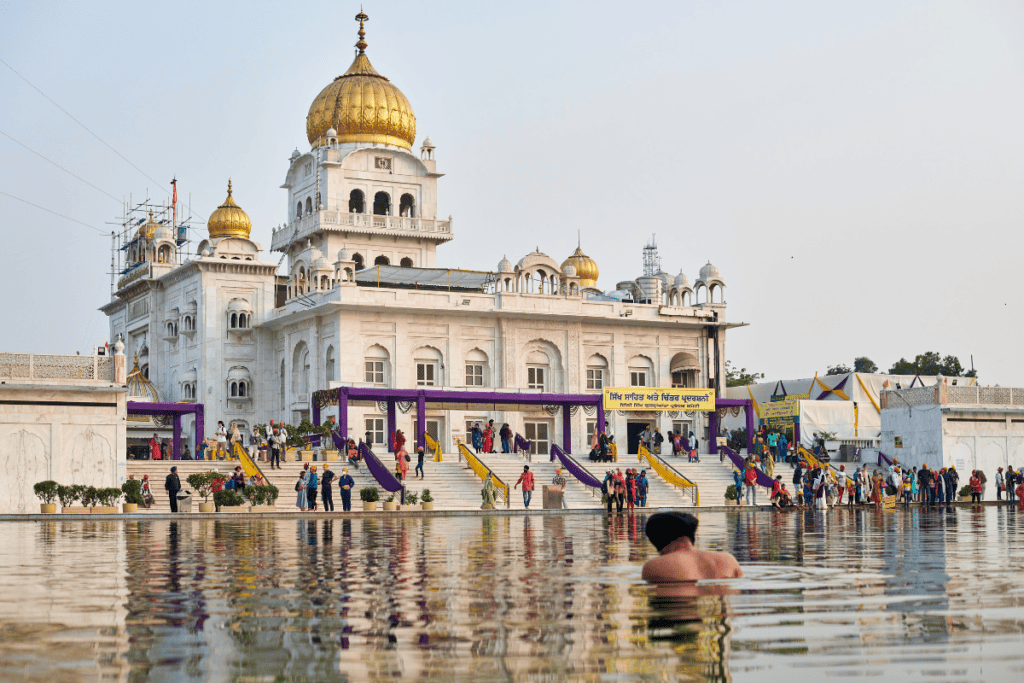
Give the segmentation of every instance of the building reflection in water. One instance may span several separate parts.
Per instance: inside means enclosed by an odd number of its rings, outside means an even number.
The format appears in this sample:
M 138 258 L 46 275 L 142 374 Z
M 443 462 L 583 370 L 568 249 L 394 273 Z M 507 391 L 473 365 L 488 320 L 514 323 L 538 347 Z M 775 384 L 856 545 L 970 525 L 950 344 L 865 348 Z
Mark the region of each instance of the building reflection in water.
M 31 680 L 107 679 L 141 681 L 273 680 L 361 681 L 654 680 L 728 681 L 739 669 L 748 677 L 801 677 L 882 675 L 915 660 L 910 654 L 928 649 L 919 680 L 934 675 L 994 680 L 1011 671 L 1022 643 L 1024 595 L 1007 569 L 1024 561 L 1024 549 L 1011 541 L 1024 529 L 1024 517 L 1005 509 L 881 511 L 845 508 L 829 511 L 699 513 L 698 545 L 737 554 L 748 576 L 732 585 L 650 587 L 638 581 L 640 565 L 654 552 L 642 534 L 646 515 L 412 516 L 270 520 L 226 517 L 208 520 L 13 523 L 0 527 L 0 656 L 10 677 Z

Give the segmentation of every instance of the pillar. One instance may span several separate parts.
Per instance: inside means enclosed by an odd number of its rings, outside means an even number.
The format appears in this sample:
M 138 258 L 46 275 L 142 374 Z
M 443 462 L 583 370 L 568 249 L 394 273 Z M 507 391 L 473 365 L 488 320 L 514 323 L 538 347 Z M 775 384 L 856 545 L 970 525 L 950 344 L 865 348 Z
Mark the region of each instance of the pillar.
M 395 412 L 396 406 L 395 399 L 389 398 L 387 401 L 387 428 L 386 438 L 387 442 L 386 447 L 387 452 L 393 452 L 393 446 L 396 429 L 396 416 Z
M 178 460 L 181 458 L 181 414 L 174 414 L 172 422 L 172 460 Z
M 426 405 L 424 391 L 419 391 L 417 399 L 416 437 L 416 443 L 418 448 L 423 448 L 426 452 L 426 443 L 424 435 L 425 431 L 425 415 Z
M 755 427 L 753 401 L 747 400 L 745 403 L 744 410 L 746 419 L 747 435 L 747 450 L 748 454 L 753 453 L 754 449 Z
M 597 405 L 597 417 L 596 428 L 598 432 L 602 432 L 606 431 L 605 412 L 602 399 Z
M 314 398 L 312 409 L 312 421 L 313 425 L 319 427 L 321 424 L 321 408 Z M 311 445 L 314 447 L 321 447 L 320 435 L 316 435 L 311 440 Z
M 346 389 L 339 389 L 338 401 L 339 419 L 339 434 L 343 441 L 347 443 L 348 435 L 348 397 Z M 342 458 L 348 456 L 342 453 Z
M 714 455 L 718 453 L 717 439 L 718 435 L 718 423 L 717 404 L 715 408 L 709 415 L 709 454 Z
M 563 439 L 563 451 L 568 454 L 572 453 L 572 431 L 571 408 L 571 404 L 565 403 L 562 407 Z M 554 459 L 553 453 L 551 458 Z
M 195 406 L 195 442 L 193 448 L 194 453 L 198 452 L 199 446 L 201 443 L 205 441 L 205 429 L 204 420 L 205 412 L 204 405 L 197 403 Z

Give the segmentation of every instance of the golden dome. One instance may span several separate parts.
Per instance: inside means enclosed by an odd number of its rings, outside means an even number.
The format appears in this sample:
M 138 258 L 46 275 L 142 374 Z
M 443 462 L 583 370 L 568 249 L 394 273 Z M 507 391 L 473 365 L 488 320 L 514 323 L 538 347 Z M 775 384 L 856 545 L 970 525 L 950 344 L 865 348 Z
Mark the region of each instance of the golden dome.
M 128 400 L 133 401 L 159 402 L 159 396 L 155 387 L 152 383 L 143 373 L 139 365 L 138 356 L 138 352 L 136 352 L 134 366 L 132 370 L 126 377 L 127 392 Z
M 599 269 L 597 263 L 592 259 L 584 254 L 579 246 L 574 253 L 561 264 L 563 270 L 567 265 L 571 265 L 576 269 L 576 273 L 580 280 L 580 287 L 596 287 L 596 282 L 599 276 Z
M 142 225 L 136 233 L 136 238 L 143 238 L 148 241 L 153 240 L 156 230 L 161 226 L 154 221 L 152 208 L 149 211 L 149 218 L 146 224 Z
M 218 207 L 210 216 L 207 224 L 210 238 L 236 237 L 248 239 L 252 227 L 251 220 L 243 209 L 237 205 L 232 196 L 232 184 L 229 178 L 228 187 L 228 194 L 223 204 Z
M 414 142 L 416 131 L 415 115 L 410 103 L 403 93 L 385 77 L 376 72 L 364 52 L 367 45 L 364 38 L 363 22 L 369 18 L 362 12 L 355 17 L 360 23 L 358 47 L 359 52 L 349 69 L 321 91 L 311 105 L 307 117 L 307 139 L 312 146 L 331 129 L 336 130 L 338 142 L 377 143 L 387 144 L 410 150 Z

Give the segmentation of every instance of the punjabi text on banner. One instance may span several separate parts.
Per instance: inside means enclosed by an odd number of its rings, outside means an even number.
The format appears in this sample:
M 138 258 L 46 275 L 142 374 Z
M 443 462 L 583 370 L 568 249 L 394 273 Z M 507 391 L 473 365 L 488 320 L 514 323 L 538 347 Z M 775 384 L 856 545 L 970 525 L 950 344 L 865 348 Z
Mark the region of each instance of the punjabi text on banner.
M 605 410 L 636 411 L 699 411 L 710 412 L 715 410 L 715 389 L 693 389 L 646 387 L 604 387 L 603 402 Z

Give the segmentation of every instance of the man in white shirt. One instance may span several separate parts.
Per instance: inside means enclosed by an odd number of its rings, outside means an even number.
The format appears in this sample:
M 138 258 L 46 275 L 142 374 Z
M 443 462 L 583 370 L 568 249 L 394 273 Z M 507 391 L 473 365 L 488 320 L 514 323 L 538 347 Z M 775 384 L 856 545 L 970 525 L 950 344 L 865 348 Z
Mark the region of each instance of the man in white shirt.
M 217 459 L 222 460 L 227 456 L 227 431 L 223 422 L 218 420 L 218 425 L 215 433 L 217 444 Z

